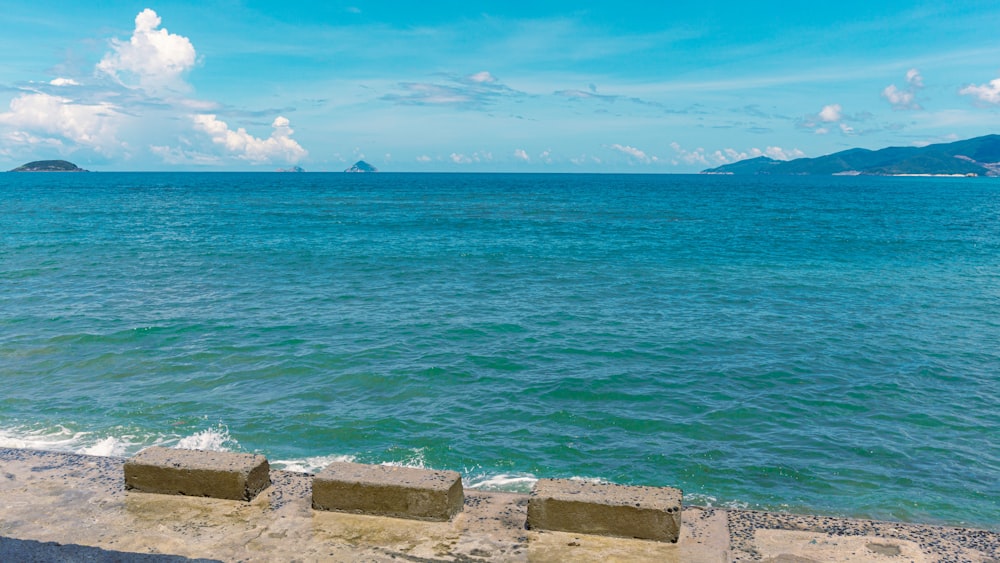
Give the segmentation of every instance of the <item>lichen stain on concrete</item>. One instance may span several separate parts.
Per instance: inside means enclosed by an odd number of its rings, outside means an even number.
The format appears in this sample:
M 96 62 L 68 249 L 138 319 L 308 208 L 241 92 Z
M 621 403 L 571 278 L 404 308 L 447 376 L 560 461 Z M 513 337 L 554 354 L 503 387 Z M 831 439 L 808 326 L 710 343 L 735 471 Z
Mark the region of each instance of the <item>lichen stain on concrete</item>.
M 871 542 L 865 545 L 868 549 L 877 554 L 889 556 L 897 556 L 902 554 L 901 550 L 899 546 L 894 544 L 887 544 Z

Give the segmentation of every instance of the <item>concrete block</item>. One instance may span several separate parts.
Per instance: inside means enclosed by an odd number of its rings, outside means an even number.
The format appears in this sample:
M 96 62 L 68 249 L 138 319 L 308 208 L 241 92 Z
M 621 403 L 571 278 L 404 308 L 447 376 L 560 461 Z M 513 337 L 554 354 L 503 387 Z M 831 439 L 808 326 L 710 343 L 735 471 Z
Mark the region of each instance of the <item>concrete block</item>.
M 125 488 L 151 493 L 209 497 L 224 499 L 249 501 L 270 485 L 269 465 L 267 459 L 262 455 L 155 447 L 149 447 L 124 463 Z
M 463 508 L 464 496 L 460 475 L 453 471 L 440 471 L 391 466 L 369 465 L 334 462 L 314 476 L 312 490 L 312 505 L 314 509 L 357 513 L 423 520 L 446 521 Z
M 527 518 L 527 528 L 587 534 L 654 540 L 664 542 L 677 542 L 681 526 L 682 493 L 679 489 L 617 485 L 562 479 L 540 479 L 535 485 L 529 498 Z

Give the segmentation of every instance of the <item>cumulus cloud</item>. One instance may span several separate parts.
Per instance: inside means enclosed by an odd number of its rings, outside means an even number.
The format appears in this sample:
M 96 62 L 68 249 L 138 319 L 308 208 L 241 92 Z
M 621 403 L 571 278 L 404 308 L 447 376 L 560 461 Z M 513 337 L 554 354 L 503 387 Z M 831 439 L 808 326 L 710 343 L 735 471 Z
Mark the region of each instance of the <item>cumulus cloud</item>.
M 982 102 L 993 104 L 1000 104 L 1000 77 L 986 84 L 978 85 L 971 84 L 958 92 L 962 95 L 967 95 L 972 96 Z
M 295 163 L 306 157 L 308 152 L 290 137 L 293 133 L 289 120 L 281 116 L 275 118 L 271 125 L 273 129 L 271 136 L 267 138 L 256 138 L 243 128 L 231 130 L 227 123 L 218 119 L 214 114 L 193 115 L 193 120 L 195 128 L 208 134 L 214 143 L 223 146 L 226 151 L 240 159 L 259 164 L 277 161 Z
M 124 146 L 116 137 L 118 129 L 125 117 L 113 104 L 106 102 L 91 104 L 78 103 L 67 97 L 37 92 L 23 94 L 11 100 L 8 112 L 0 113 L 0 123 L 12 129 L 6 136 L 7 141 L 16 140 L 38 145 L 66 146 L 68 151 L 78 147 L 85 147 L 106 155 L 116 152 Z
M 705 154 L 705 149 L 700 147 L 693 150 L 688 150 L 684 148 L 677 142 L 673 142 L 669 145 L 675 152 L 676 158 L 671 161 L 675 166 L 683 163 L 691 165 L 698 164 L 708 165 L 709 163 Z
M 59 77 L 61 78 L 56 78 L 50 81 L 49 84 L 55 86 L 78 86 L 81 84 L 73 79 Z
M 754 147 L 744 151 L 739 151 L 732 148 L 728 148 L 717 150 L 711 155 L 716 164 L 726 164 L 763 156 L 776 160 L 780 160 L 785 161 L 804 157 L 805 153 L 797 148 L 793 149 L 786 149 L 776 146 L 767 146 L 764 150 Z
M 530 161 L 530 157 L 524 149 L 518 149 L 514 150 L 514 157 L 519 160 L 525 161 L 526 162 Z
M 907 86 L 903 89 L 899 88 L 894 84 L 887 86 L 882 92 L 882 97 L 886 99 L 892 106 L 895 110 L 918 110 L 923 108 L 916 102 L 916 95 L 918 91 L 924 87 L 923 78 L 917 69 L 910 69 L 906 74 L 906 78 Z
M 644 151 L 635 147 L 618 144 L 611 144 L 610 148 L 628 156 L 632 160 L 647 164 L 659 161 L 659 158 L 648 154 Z
M 671 163 L 675 165 L 683 164 L 694 165 L 721 165 L 764 156 L 777 160 L 790 160 L 805 157 L 805 153 L 797 148 L 787 149 L 777 146 L 767 146 L 764 150 L 754 147 L 743 151 L 731 148 L 725 148 L 710 152 L 700 147 L 693 150 L 684 149 L 679 143 L 673 141 L 670 145 L 676 154 L 676 158 Z
M 133 34 L 127 42 L 116 39 L 111 40 L 111 51 L 98 63 L 97 70 L 111 77 L 123 85 L 130 87 L 138 87 L 151 92 L 176 91 L 187 91 L 190 87 L 183 81 L 183 75 L 196 64 L 196 52 L 190 40 L 183 36 L 169 33 L 166 28 L 160 28 L 161 18 L 152 9 L 145 9 L 136 16 Z
M 804 152 L 797 148 L 791 149 L 785 149 L 775 146 L 769 146 L 763 151 L 764 155 L 777 160 L 791 160 L 804 157 L 806 156 Z M 758 151 L 755 147 L 752 151 Z
M 821 111 L 818 114 L 819 119 L 824 122 L 838 122 L 842 117 L 842 108 L 840 104 L 831 104 L 823 107 Z
M 487 150 L 482 152 L 475 152 L 470 156 L 460 153 L 451 153 L 450 158 L 451 161 L 456 164 L 465 164 L 485 162 L 489 162 L 493 160 L 493 154 Z
M 849 135 L 857 134 L 855 129 L 843 122 L 863 122 L 871 119 L 873 115 L 867 112 L 863 112 L 851 115 L 844 114 L 841 104 L 830 104 L 825 106 L 816 114 L 805 116 L 798 121 L 798 126 L 812 131 L 816 134 L 821 135 L 829 134 L 831 130 L 839 130 L 842 134 Z
M 444 106 L 450 106 L 465 109 L 482 109 L 495 104 L 503 99 L 523 97 L 525 93 L 506 86 L 488 71 L 482 71 L 466 76 L 444 75 L 446 79 L 442 82 L 400 82 L 397 87 L 403 91 L 387 94 L 380 99 L 400 105 Z
M 417 161 L 423 163 L 427 163 L 432 161 L 431 157 L 427 155 L 421 155 L 417 157 L 416 158 Z

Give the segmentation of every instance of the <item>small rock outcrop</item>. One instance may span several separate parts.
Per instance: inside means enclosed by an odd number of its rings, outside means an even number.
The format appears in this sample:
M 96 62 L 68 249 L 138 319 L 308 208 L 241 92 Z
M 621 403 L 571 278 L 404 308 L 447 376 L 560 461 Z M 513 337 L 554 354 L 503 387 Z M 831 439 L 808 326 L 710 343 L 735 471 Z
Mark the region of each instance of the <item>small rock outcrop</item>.
M 363 160 L 359 160 L 351 167 L 345 170 L 345 172 L 350 173 L 371 173 L 378 172 L 378 169 Z
M 62 160 L 44 160 L 30 162 L 12 170 L 9 172 L 87 172 L 87 171 L 70 162 Z

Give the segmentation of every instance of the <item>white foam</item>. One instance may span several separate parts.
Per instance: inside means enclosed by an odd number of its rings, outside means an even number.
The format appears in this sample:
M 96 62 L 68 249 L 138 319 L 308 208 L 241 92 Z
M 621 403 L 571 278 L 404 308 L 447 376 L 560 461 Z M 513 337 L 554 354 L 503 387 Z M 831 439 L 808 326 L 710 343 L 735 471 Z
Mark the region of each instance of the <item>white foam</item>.
M 472 489 L 489 491 L 512 492 L 529 492 L 538 480 L 536 476 L 529 473 L 522 473 L 520 474 L 506 474 L 490 475 L 482 474 L 465 477 L 463 486 Z
M 597 484 L 610 484 L 610 482 L 602 478 L 588 477 L 574 476 L 569 479 L 574 481 L 590 483 Z
M 696 493 L 684 494 L 684 502 L 693 506 L 700 506 L 708 508 L 737 509 L 752 509 L 751 505 L 743 501 L 728 501 L 720 503 L 716 497 L 704 494 Z
M 186 449 L 197 449 L 219 451 L 231 451 L 240 447 L 224 425 L 199 431 L 189 436 L 174 434 L 137 433 L 133 430 L 121 427 L 113 428 L 106 431 L 81 431 L 72 429 L 72 422 L 69 427 L 61 425 L 49 427 L 14 426 L 0 429 L 0 447 L 55 451 L 107 457 L 117 457 L 133 455 L 145 447 L 158 445 Z
M 125 455 L 131 444 L 124 440 L 112 436 L 103 439 L 91 446 L 82 448 L 77 452 L 83 454 L 96 456 L 111 457 L 119 457 Z
M 181 438 L 173 447 L 177 449 L 192 449 L 214 451 L 231 451 L 239 447 L 238 442 L 230 435 L 227 427 L 221 425 L 216 428 L 206 429 L 189 436 Z
M 395 461 L 389 461 L 381 463 L 381 465 L 388 466 L 406 467 L 422 469 L 426 469 L 425 448 L 415 448 L 410 451 L 410 455 L 401 460 Z
M 127 434 L 116 435 L 105 433 L 71 430 L 63 425 L 46 428 L 34 428 L 19 426 L 8 428 L 0 428 L 0 447 L 55 451 L 100 456 L 123 456 L 139 450 L 144 444 L 136 441 L 134 436 Z
M 304 473 L 317 473 L 331 463 L 336 462 L 355 462 L 356 457 L 351 455 L 329 455 L 287 460 L 276 460 L 270 463 L 270 466 L 276 469 Z
M 70 430 L 63 426 L 53 428 L 33 429 L 22 427 L 0 428 L 0 447 L 43 450 L 64 451 L 76 452 L 85 442 L 90 433 Z

